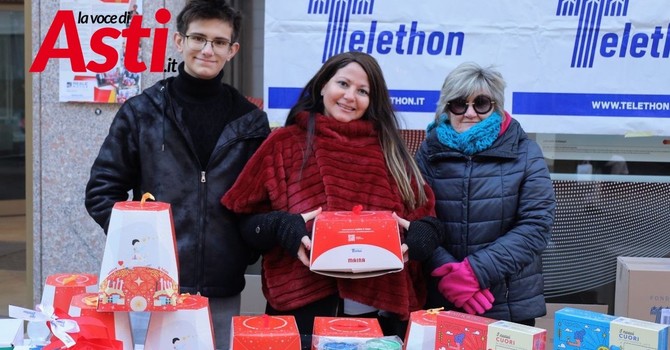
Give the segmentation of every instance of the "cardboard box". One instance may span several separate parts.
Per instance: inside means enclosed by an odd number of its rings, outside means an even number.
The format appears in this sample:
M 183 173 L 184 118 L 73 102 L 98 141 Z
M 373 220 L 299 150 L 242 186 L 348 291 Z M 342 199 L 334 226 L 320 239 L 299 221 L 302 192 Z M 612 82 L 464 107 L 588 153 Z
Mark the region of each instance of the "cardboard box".
M 78 317 L 83 316 L 96 318 L 104 324 L 110 336 L 122 342 L 123 346 L 123 350 L 134 350 L 134 345 L 129 316 L 128 312 L 105 312 L 97 310 L 98 297 L 98 293 L 84 293 L 73 296 L 71 302 L 68 313 L 71 317 Z
M 312 341 L 312 350 L 321 350 L 328 349 L 332 345 L 339 343 L 340 349 L 346 349 L 347 345 L 351 348 L 355 348 L 369 340 L 380 338 L 384 336 L 380 326 L 376 318 L 349 318 L 327 317 L 315 317 L 314 322 Z
M 610 323 L 618 317 L 586 310 L 571 308 L 564 308 L 555 312 L 554 338 L 553 349 L 571 350 L 586 349 L 609 349 Z
M 611 322 L 610 327 L 610 346 L 613 350 L 616 346 L 621 349 L 647 349 L 668 350 L 668 327 L 670 326 L 651 322 L 638 320 L 625 317 L 619 317 Z
M 177 300 L 177 311 L 153 312 L 149 322 L 144 349 L 171 349 L 194 350 L 214 350 L 214 335 L 212 321 L 207 298 L 199 295 L 195 295 L 181 294 Z
M 61 273 L 50 275 L 47 277 L 40 303 L 45 306 L 52 306 L 63 313 L 67 313 L 69 309 L 72 297 L 76 294 L 98 292 L 98 277 L 92 274 L 83 274 Z
M 24 321 L 20 319 L 0 319 L 0 349 L 5 349 L 3 348 L 11 349 L 15 346 L 23 345 L 24 335 Z
M 475 350 L 487 350 L 487 342 L 488 326 L 496 321 L 496 320 L 479 316 L 453 311 L 442 311 L 437 315 L 435 349 L 452 349 Z
M 262 315 L 260 316 L 234 316 L 232 320 L 231 331 L 231 350 L 247 350 L 262 349 L 285 350 L 301 350 L 301 341 L 294 316 L 276 316 Z
M 313 272 L 335 277 L 348 278 L 361 278 L 381 275 L 387 273 L 401 271 L 404 265 L 397 222 L 393 219 L 391 211 L 338 211 L 336 212 L 323 212 L 315 218 L 312 235 L 312 247 L 310 255 L 310 268 Z
M 614 315 L 660 323 L 662 310 L 670 308 L 670 258 L 617 257 L 617 267 Z
M 535 327 L 547 330 L 547 344 L 553 344 L 554 330 L 555 312 L 559 310 L 567 307 L 586 310 L 606 314 L 608 313 L 608 305 L 602 304 L 581 304 L 559 303 L 547 303 L 546 306 L 547 310 L 547 314 L 544 316 L 536 319 Z
M 487 349 L 524 350 L 544 350 L 546 347 L 547 330 L 506 321 L 498 321 L 488 325 L 488 330 Z
M 178 272 L 175 235 L 170 205 L 162 202 L 149 202 L 127 201 L 115 203 L 112 211 L 100 273 L 100 285 L 98 309 L 102 311 L 173 311 L 177 309 L 176 302 L 179 295 Z
M 410 313 L 410 316 L 403 349 L 407 350 L 418 349 L 435 349 L 435 347 L 437 316 L 439 312 L 436 308 L 430 310 L 421 310 Z

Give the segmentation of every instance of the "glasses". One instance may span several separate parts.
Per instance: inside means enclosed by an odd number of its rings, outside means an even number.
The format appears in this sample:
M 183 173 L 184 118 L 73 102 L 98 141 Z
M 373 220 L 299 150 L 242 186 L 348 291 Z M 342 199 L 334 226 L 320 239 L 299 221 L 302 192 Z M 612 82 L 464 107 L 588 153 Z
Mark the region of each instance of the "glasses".
M 199 51 L 204 49 L 206 47 L 207 43 L 211 43 L 212 51 L 223 52 L 232 44 L 230 40 L 224 39 L 219 39 L 209 40 L 205 37 L 201 35 L 188 35 L 180 33 L 186 40 L 187 45 L 190 49 Z
M 475 98 L 473 102 L 469 103 L 466 99 L 462 98 L 452 100 L 447 103 L 447 108 L 452 114 L 457 115 L 461 115 L 465 114 L 469 106 L 471 105 L 477 114 L 485 114 L 491 111 L 495 102 L 489 97 L 484 95 L 480 95 Z

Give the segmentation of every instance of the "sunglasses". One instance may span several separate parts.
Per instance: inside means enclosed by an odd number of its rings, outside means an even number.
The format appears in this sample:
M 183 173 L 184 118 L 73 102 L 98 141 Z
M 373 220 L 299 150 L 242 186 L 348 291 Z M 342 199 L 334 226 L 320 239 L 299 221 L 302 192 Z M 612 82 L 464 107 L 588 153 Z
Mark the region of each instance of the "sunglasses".
M 485 114 L 491 111 L 495 102 L 489 97 L 484 95 L 480 95 L 475 98 L 473 102 L 469 103 L 466 99 L 460 98 L 452 100 L 447 103 L 447 108 L 452 114 L 457 115 L 461 115 L 465 114 L 467 110 L 469 105 L 471 105 L 477 114 Z

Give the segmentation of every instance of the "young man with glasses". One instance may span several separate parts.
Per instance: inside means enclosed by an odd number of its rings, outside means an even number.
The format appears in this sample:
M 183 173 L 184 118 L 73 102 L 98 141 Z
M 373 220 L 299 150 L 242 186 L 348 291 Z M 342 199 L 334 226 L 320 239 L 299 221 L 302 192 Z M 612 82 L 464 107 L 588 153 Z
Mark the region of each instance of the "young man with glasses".
M 171 204 L 178 250 L 180 292 L 194 294 L 199 293 L 209 298 L 217 349 L 228 349 L 231 316 L 240 312 L 240 294 L 245 284 L 244 273 L 248 264 L 254 262 L 257 257 L 242 241 L 238 232 L 236 216 L 220 204 L 219 200 L 232 185 L 247 161 L 270 132 L 267 116 L 234 88 L 221 82 L 224 65 L 233 58 L 241 47 L 237 41 L 241 23 L 241 15 L 223 0 L 189 0 L 178 16 L 174 42 L 183 59 L 178 68 L 178 75 L 159 82 L 123 104 L 112 122 L 109 132 L 92 167 L 86 190 L 86 207 L 89 213 L 106 232 L 114 203 L 128 199 L 128 191 L 133 191 L 133 199 L 139 199 L 145 191 L 152 193 L 157 200 Z

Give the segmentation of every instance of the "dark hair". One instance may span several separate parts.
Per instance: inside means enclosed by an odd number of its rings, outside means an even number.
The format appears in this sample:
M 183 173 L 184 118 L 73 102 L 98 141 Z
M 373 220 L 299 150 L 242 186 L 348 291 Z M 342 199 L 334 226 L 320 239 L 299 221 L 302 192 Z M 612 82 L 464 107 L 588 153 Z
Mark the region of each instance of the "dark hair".
M 198 20 L 202 20 L 217 19 L 232 25 L 233 30 L 231 42 L 237 42 L 241 26 L 241 16 L 240 12 L 233 8 L 224 0 L 189 0 L 181 11 L 177 17 L 177 29 L 179 33 L 185 34 L 191 22 Z
M 296 116 L 303 111 L 309 111 L 309 118 L 307 130 L 307 143 L 304 154 L 303 167 L 309 157 L 310 158 L 317 113 L 324 114 L 324 102 L 320 92 L 329 80 L 342 68 L 351 63 L 356 63 L 360 65 L 367 75 L 369 87 L 369 105 L 361 119 L 370 120 L 379 134 L 380 142 L 388 168 L 397 183 L 404 202 L 411 208 L 415 208 L 419 204 L 425 203 L 427 199 L 423 187 L 424 181 L 400 134 L 400 127 L 391 102 L 390 95 L 381 68 L 375 58 L 368 54 L 356 51 L 352 51 L 336 55 L 329 58 L 302 90 L 296 103 L 289 112 L 285 125 L 291 125 L 296 123 Z M 416 195 L 412 187 L 412 178 L 416 179 L 418 186 Z

